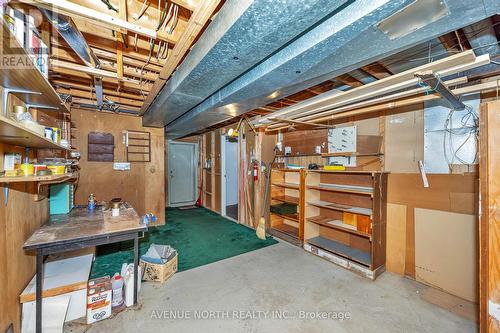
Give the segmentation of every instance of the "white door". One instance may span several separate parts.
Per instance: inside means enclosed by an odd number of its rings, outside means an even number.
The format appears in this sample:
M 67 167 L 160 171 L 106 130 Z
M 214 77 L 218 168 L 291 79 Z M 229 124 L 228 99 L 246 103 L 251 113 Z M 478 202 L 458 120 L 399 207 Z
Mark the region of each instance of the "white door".
M 239 160 L 238 156 L 238 141 L 234 139 L 230 140 L 226 136 L 222 136 L 221 141 L 221 165 L 222 169 L 221 171 L 222 175 L 221 180 L 221 211 L 222 215 L 227 217 L 236 221 L 238 220 L 238 195 L 239 191 L 238 180 Z
M 169 206 L 174 207 L 194 204 L 197 200 L 198 195 L 197 186 L 197 167 L 198 145 L 195 143 L 187 143 L 183 142 L 169 141 L 168 150 L 168 173 L 167 177 L 168 181 L 168 196 Z

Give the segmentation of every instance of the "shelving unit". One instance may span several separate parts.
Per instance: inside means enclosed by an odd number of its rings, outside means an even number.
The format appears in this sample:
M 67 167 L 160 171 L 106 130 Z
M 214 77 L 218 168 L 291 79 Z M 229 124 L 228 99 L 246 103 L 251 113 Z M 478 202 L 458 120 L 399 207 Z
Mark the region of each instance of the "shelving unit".
M 304 249 L 312 253 L 369 278 L 374 279 L 385 270 L 386 212 L 387 174 L 382 172 L 362 171 L 340 171 L 308 170 L 306 178 L 306 187 L 305 196 L 306 200 L 304 230 Z
M 24 127 L 18 123 L 6 117 L 0 116 L 0 142 L 12 145 L 34 148 L 46 148 L 53 149 L 70 150 L 70 149 L 54 142 L 42 136 L 37 133 L 30 130 Z
M 4 57 L 13 56 L 17 59 L 24 59 L 22 67 L 16 66 L 1 66 L 0 70 L 1 86 L 8 88 L 16 88 L 39 93 L 37 94 L 30 94 L 16 93 L 15 95 L 24 102 L 30 104 L 36 104 L 57 107 L 54 111 L 69 113 L 68 109 L 50 83 L 32 63 L 28 62 L 29 54 L 21 46 L 9 28 L 5 20 L 2 18 L 1 30 L 2 36 L 2 53 Z
M 303 245 L 304 218 L 305 196 L 305 171 L 300 169 L 271 169 L 271 205 L 276 205 L 282 203 L 296 205 L 296 212 L 290 213 L 284 213 L 270 212 L 270 223 L 268 231 L 272 235 L 285 240 L 291 243 L 299 246 Z
M 58 175 L 36 176 L 27 176 L 5 177 L 0 177 L 0 183 L 7 183 L 28 182 L 41 182 L 49 184 L 53 184 L 67 181 L 72 179 L 76 179 L 78 177 L 77 173 L 66 173 Z

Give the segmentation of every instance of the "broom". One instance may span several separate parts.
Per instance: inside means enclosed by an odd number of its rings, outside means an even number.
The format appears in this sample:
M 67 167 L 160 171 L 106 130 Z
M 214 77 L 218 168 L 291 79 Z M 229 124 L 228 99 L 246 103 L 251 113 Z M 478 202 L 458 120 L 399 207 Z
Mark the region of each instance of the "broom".
M 267 175 L 265 189 L 264 201 L 262 206 L 261 215 L 260 220 L 259 218 L 259 223 L 256 230 L 256 234 L 258 238 L 264 240 L 266 239 L 265 234 L 265 224 L 266 226 L 265 215 L 267 210 L 267 206 L 269 193 L 271 174 L 271 168 L 276 158 L 277 151 L 277 147 L 275 147 L 274 150 L 274 156 L 272 161 L 268 166 L 267 171 L 268 169 Z

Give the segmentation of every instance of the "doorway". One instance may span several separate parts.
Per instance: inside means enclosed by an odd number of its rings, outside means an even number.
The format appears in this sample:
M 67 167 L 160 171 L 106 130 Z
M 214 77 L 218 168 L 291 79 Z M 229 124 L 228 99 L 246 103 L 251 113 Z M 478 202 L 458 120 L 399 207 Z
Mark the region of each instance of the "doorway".
M 174 207 L 192 205 L 196 203 L 197 197 L 198 180 L 197 173 L 198 144 L 194 143 L 173 141 L 168 141 L 168 183 L 168 203 L 170 207 Z
M 221 171 L 222 175 L 221 180 L 221 214 L 226 217 L 236 221 L 238 221 L 238 197 L 239 189 L 238 185 L 239 157 L 238 138 L 221 135 Z

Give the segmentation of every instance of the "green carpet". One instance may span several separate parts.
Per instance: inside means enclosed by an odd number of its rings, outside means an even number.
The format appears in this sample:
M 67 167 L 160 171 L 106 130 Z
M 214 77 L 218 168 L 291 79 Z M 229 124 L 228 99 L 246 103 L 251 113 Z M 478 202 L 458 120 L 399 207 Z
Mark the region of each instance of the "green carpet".
M 199 208 L 188 210 L 181 210 L 169 207 L 166 212 L 167 218 L 166 225 L 157 227 L 151 227 L 144 238 L 140 239 L 140 255 L 144 254 L 152 243 L 170 245 L 178 251 L 178 270 L 182 271 L 262 248 L 278 242 L 271 238 L 264 240 L 257 239 L 254 230 L 226 219 L 215 213 L 203 208 Z M 133 241 L 100 246 L 97 248 L 96 259 L 93 265 L 91 274 L 92 278 L 113 274 L 120 271 L 122 263 L 126 262 L 131 263 L 133 259 Z

